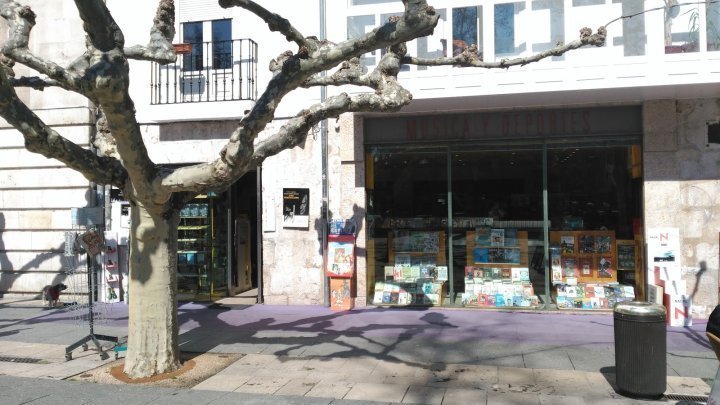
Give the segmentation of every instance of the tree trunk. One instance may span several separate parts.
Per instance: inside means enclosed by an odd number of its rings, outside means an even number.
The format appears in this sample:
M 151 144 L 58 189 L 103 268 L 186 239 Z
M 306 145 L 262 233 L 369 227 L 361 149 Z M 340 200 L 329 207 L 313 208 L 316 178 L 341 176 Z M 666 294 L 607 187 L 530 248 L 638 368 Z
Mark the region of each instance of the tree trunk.
M 177 299 L 176 295 L 177 273 L 177 229 L 179 221 L 179 213 L 175 210 L 169 218 L 149 212 L 142 206 L 136 205 L 131 208 L 130 254 L 129 261 L 129 319 L 127 351 L 124 370 L 130 378 L 139 378 L 174 371 L 180 367 L 178 339 Z

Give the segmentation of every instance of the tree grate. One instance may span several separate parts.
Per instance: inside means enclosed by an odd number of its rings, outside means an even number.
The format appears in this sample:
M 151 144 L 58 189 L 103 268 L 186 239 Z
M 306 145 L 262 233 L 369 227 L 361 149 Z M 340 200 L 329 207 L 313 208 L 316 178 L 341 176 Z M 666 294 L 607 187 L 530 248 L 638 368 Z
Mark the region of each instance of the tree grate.
M 663 399 L 669 400 L 686 402 L 691 403 L 706 404 L 709 396 L 698 395 L 680 394 L 670 393 L 672 394 L 665 394 Z
M 30 358 L 24 357 L 4 356 L 0 356 L 0 361 L 3 362 L 24 363 L 32 364 L 39 363 L 43 363 L 43 360 L 39 359 Z

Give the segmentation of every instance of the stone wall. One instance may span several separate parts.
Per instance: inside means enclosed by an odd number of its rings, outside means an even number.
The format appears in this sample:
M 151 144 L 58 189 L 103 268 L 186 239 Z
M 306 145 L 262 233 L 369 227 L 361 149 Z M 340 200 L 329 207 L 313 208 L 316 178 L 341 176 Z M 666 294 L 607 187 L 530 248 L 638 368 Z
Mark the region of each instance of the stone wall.
M 718 302 L 718 288 L 720 213 L 720 168 L 718 157 L 720 145 L 708 145 L 706 122 L 716 120 L 720 115 L 720 99 L 703 99 L 699 100 L 668 100 L 645 102 L 643 112 L 644 140 L 643 144 L 645 225 L 646 229 L 657 227 L 671 227 L 679 229 L 681 254 L 680 261 L 682 278 L 687 281 L 687 293 L 693 296 L 693 316 L 706 318 Z
M 58 161 L 27 151 L 21 134 L 0 118 L 0 296 L 24 295 L 38 297 L 43 286 L 67 280 L 62 270 L 67 270 L 67 264 L 63 259 L 65 231 L 72 229 L 71 208 L 93 205 L 94 193 L 87 179 Z M 36 12 L 38 24 L 33 28 L 29 46 L 33 52 L 62 66 L 66 65 L 85 51 L 85 36 L 76 7 L 72 2 L 25 1 Z M 94 128 L 94 111 L 86 99 L 76 94 L 57 88 L 51 88 L 41 92 L 29 89 L 18 89 L 18 94 L 47 124 L 53 126 L 59 134 L 81 146 L 87 147 Z M 37 74 L 17 63 L 14 69 L 17 77 Z M 0 19 L 0 35 L 7 36 L 7 26 L 4 19 Z
M 322 199 L 321 146 L 320 132 L 312 129 L 305 142 L 298 147 L 288 150 L 268 159 L 262 164 L 263 226 L 263 292 L 264 302 L 268 304 L 311 305 L 322 305 L 324 301 L 322 291 L 323 259 L 321 246 L 323 221 L 321 215 Z M 310 215 L 308 227 L 291 228 L 283 226 L 282 200 L 284 188 L 308 188 L 310 194 L 309 209 Z M 285 122 L 277 120 L 268 125 L 260 139 L 275 132 Z

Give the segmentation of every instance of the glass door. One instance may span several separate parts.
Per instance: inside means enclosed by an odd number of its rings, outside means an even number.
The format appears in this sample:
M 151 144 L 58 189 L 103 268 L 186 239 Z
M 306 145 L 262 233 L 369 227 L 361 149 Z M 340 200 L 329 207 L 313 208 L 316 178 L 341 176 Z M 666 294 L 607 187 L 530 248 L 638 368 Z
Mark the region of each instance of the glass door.
M 471 307 L 539 308 L 543 305 L 546 288 L 546 275 L 544 262 L 543 179 L 543 155 L 541 146 L 496 147 L 487 145 L 474 147 L 453 148 L 451 152 L 452 231 L 454 289 L 456 293 L 456 304 Z

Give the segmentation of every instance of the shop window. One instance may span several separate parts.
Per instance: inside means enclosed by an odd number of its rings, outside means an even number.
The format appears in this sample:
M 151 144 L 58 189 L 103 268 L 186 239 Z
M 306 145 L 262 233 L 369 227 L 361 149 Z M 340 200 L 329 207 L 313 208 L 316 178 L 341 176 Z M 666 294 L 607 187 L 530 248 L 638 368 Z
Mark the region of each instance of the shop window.
M 368 251 L 368 296 L 372 303 L 382 305 L 443 305 L 475 307 L 611 309 L 614 303 L 634 299 L 642 268 L 641 179 L 633 172 L 640 146 L 627 138 L 596 145 L 586 142 L 553 144 L 551 137 L 539 142 L 518 141 L 504 144 L 454 145 L 440 148 L 372 146 L 368 158 Z

